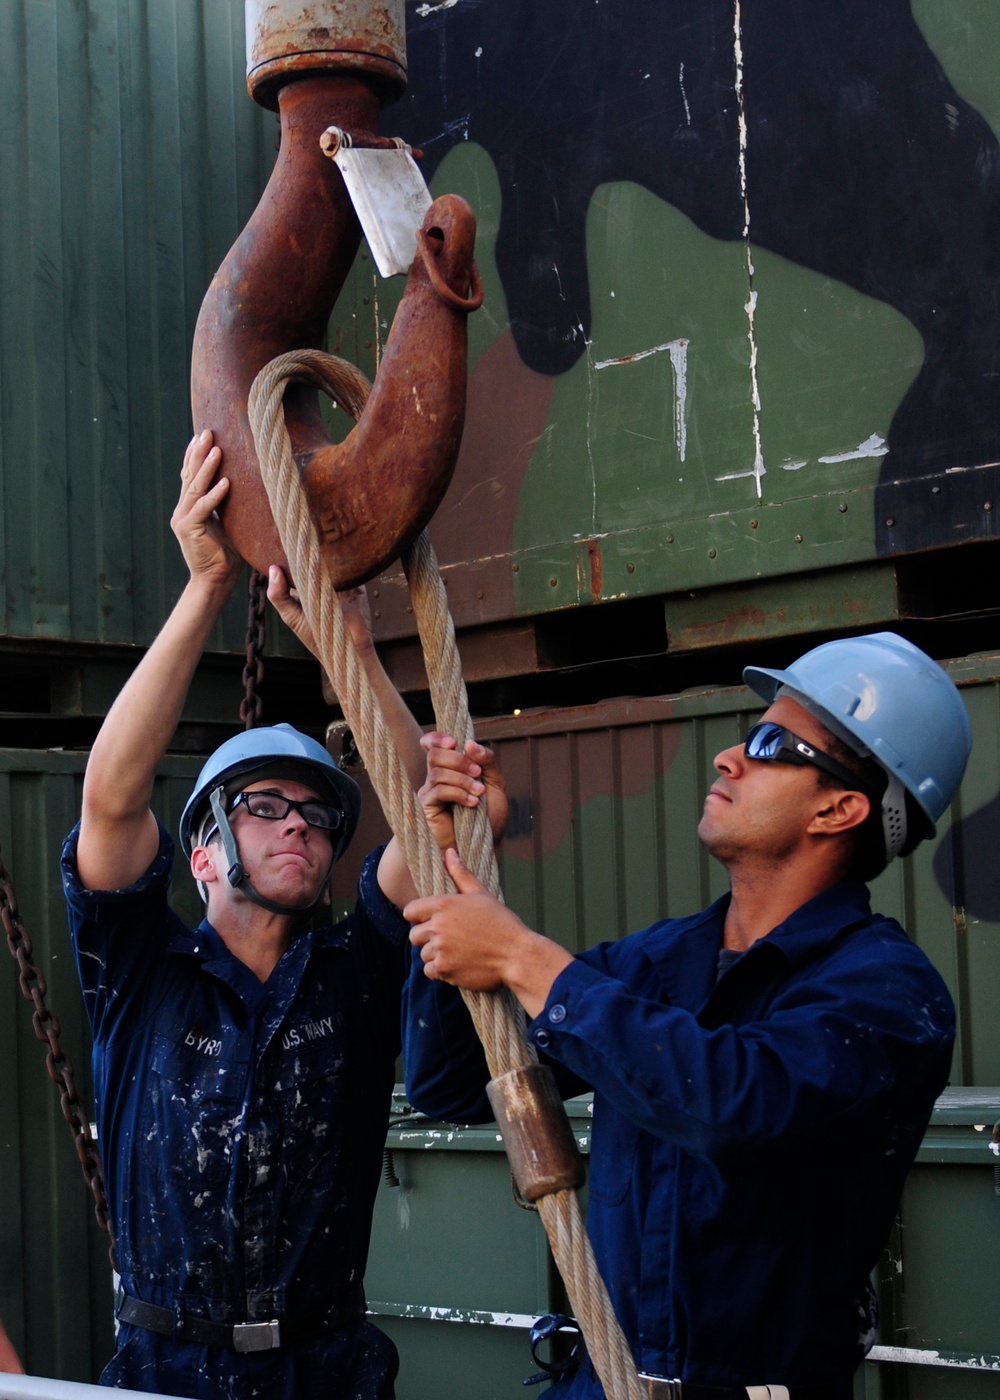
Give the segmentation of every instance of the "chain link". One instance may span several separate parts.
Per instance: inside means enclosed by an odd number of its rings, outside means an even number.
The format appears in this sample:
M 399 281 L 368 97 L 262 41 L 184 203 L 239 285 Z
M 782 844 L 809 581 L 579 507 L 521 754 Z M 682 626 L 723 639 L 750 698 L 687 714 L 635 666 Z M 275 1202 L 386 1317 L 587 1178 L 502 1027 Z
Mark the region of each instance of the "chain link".
M 22 995 L 33 1005 L 32 1025 L 37 1039 L 46 1046 L 46 1069 L 59 1091 L 62 1114 L 71 1131 L 86 1185 L 93 1196 L 97 1222 L 110 1238 L 109 1257 L 113 1268 L 117 1268 L 114 1242 L 111 1230 L 101 1162 L 91 1131 L 89 1117 L 76 1089 L 73 1066 L 60 1045 L 61 1026 L 58 1017 L 46 1004 L 48 990 L 45 977 L 34 961 L 33 944 L 20 914 L 13 883 L 0 854 L 0 917 L 11 954 L 17 964 Z
M 246 661 L 242 677 L 246 695 L 240 705 L 240 719 L 247 731 L 261 723 L 263 705 L 258 689 L 263 682 L 264 670 L 263 656 L 265 641 L 265 628 L 267 576 L 251 569 L 249 577 L 248 598 L 248 615 L 246 639 Z

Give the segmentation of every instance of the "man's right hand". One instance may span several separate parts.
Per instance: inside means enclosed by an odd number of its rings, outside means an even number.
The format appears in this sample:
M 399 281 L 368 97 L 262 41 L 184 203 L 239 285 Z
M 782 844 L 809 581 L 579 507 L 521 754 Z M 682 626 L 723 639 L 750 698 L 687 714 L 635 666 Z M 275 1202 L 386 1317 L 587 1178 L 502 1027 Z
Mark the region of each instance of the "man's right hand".
M 222 461 L 221 449 L 213 443 L 213 432 L 206 430 L 192 438 L 186 450 L 181 471 L 181 492 L 170 522 L 193 581 L 203 582 L 212 588 L 231 589 L 243 566 L 243 561 L 227 537 L 216 512 L 229 491 L 230 481 L 224 476 L 217 477 Z
M 193 674 L 242 570 L 242 561 L 226 536 L 216 511 L 230 489 L 227 477 L 217 478 L 222 456 L 209 430 L 196 436 L 188 446 L 181 474 L 181 493 L 171 521 L 191 575 L 168 619 L 112 706 L 93 745 L 85 774 L 77 866 L 85 888 L 110 890 L 128 887 L 143 874 L 158 850 L 158 827 L 149 806 L 157 769 L 179 721 Z

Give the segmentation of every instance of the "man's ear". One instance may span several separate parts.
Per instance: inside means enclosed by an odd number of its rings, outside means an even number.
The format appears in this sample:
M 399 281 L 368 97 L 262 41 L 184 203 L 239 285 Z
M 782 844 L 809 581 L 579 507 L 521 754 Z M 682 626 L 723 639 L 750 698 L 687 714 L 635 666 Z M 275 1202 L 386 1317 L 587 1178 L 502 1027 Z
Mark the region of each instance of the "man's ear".
M 219 879 L 211 850 L 206 846 L 197 846 L 193 849 L 190 859 L 191 874 L 196 881 L 202 884 L 210 884 Z
M 829 835 L 840 835 L 861 826 L 871 812 L 871 800 L 861 791 L 828 789 L 820 792 L 821 801 L 807 829 L 810 834 Z

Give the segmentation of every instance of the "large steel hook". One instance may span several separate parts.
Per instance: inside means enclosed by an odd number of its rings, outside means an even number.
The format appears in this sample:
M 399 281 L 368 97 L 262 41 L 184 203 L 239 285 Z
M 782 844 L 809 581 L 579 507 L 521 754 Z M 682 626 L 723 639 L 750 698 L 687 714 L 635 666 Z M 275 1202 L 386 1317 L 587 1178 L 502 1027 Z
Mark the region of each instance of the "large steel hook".
M 292 0 L 247 0 L 248 85 L 255 99 L 281 113 L 281 141 L 277 162 L 259 204 L 211 283 L 199 313 L 192 353 L 192 405 L 195 430 L 213 429 L 232 485 L 223 513 L 228 534 L 247 561 L 260 570 L 285 559 L 260 476 L 246 408 L 250 385 L 262 366 L 286 350 L 321 348 L 331 312 L 360 244 L 360 228 L 340 172 L 321 147 L 321 137 L 332 125 L 348 133 L 354 146 L 391 146 L 375 134 L 380 104 L 397 96 L 406 82 L 402 50 L 402 0 L 329 0 L 323 5 Z M 400 553 L 431 517 L 454 470 L 464 418 L 466 367 L 466 315 L 482 300 L 473 261 L 474 217 L 465 202 L 447 195 L 432 206 L 368 404 L 348 440 L 335 446 L 326 431 L 314 387 L 290 385 L 285 397 L 286 425 L 334 582 L 340 589 L 372 577 Z

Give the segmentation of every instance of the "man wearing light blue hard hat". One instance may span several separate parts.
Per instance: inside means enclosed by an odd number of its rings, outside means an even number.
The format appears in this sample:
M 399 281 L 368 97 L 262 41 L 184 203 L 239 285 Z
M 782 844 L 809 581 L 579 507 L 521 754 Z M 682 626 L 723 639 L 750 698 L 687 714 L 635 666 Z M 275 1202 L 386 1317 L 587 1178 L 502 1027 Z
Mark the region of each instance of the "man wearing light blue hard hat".
M 178 603 L 109 713 L 92 750 L 85 775 L 81 822 L 65 845 L 63 870 L 74 948 L 93 1034 L 97 1118 L 121 1284 L 117 1349 L 101 1380 L 107 1385 L 216 1400 L 265 1395 L 276 1400 L 391 1400 L 398 1359 L 392 1342 L 365 1319 L 364 1272 L 400 1038 L 401 995 L 411 958 L 399 908 L 413 889 L 400 862 L 373 852 L 362 869 L 357 912 L 343 923 L 324 927 L 331 871 L 358 826 L 360 791 L 318 742 L 284 724 L 256 729 L 228 740 L 206 762 L 180 820 L 181 845 L 207 904 L 205 921 L 191 931 L 166 903 L 174 846 L 150 809 L 154 778 L 178 721 L 196 665 L 243 568 L 215 514 L 229 487 L 210 433 L 190 444 L 172 522 L 191 574 Z M 423 773 L 419 730 L 378 664 L 357 599 L 347 618 L 399 746 Z M 274 569 L 268 593 L 282 615 L 308 644 L 307 628 L 282 572 Z
M 936 663 L 900 636 L 882 633 L 820 645 L 783 670 L 750 667 L 743 675 L 769 707 L 743 740 L 719 752 L 698 828 L 699 840 L 727 870 L 731 892 L 698 915 L 670 920 L 574 957 L 491 898 L 450 851 L 446 859 L 459 894 L 415 900 L 404 909 L 427 974 L 421 987 L 411 981 L 407 1073 L 411 1101 L 427 1113 L 467 1122 L 490 1117 L 467 1018 L 453 988 L 509 988 L 529 1015 L 528 1038 L 553 1069 L 564 1095 L 594 1090 L 587 1227 L 616 1312 L 651 1400 L 851 1400 L 855 1369 L 876 1335 L 870 1276 L 890 1231 L 905 1178 L 949 1069 L 955 1025 L 952 1001 L 941 978 L 896 922 L 872 912 L 865 882 L 934 833 L 966 769 L 972 738 L 957 688 Z M 605 1393 L 582 1346 L 545 1394 L 556 1400 L 601 1400 Z

